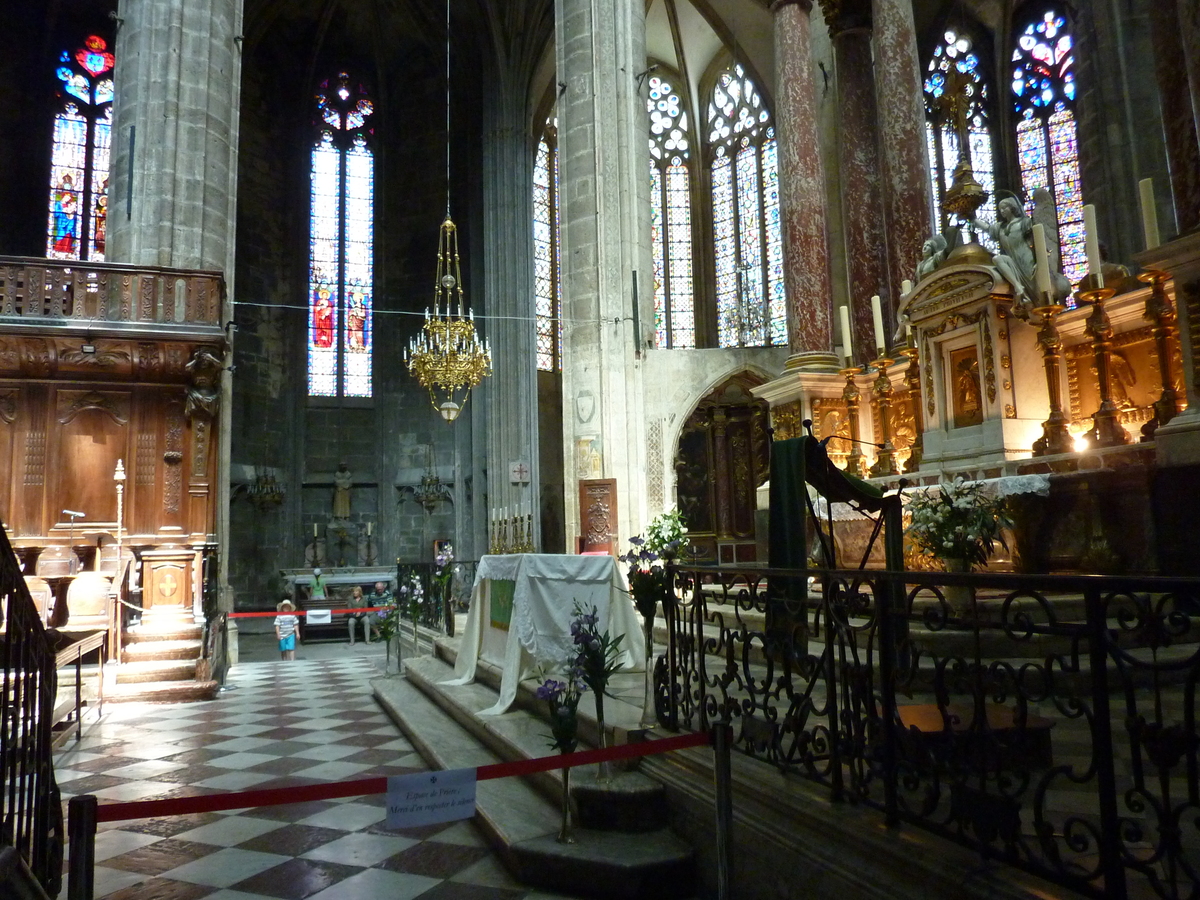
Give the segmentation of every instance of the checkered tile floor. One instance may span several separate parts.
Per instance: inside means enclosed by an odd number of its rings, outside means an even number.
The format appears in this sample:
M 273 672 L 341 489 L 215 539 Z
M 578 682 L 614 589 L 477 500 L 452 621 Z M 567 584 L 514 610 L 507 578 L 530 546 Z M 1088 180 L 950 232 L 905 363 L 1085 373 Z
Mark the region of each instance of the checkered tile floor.
M 118 900 L 252 900 L 268 898 L 327 900 L 550 900 L 555 896 L 514 883 L 469 821 L 398 831 L 385 829 L 383 795 L 103 824 L 96 842 L 95 896 Z M 64 797 L 91 792 L 103 802 L 179 797 L 425 771 L 424 762 L 372 700 L 368 679 L 381 674 L 370 659 L 243 663 L 234 669 L 220 698 L 209 703 L 108 705 L 100 722 L 86 724 L 84 739 L 56 755 L 56 776 Z

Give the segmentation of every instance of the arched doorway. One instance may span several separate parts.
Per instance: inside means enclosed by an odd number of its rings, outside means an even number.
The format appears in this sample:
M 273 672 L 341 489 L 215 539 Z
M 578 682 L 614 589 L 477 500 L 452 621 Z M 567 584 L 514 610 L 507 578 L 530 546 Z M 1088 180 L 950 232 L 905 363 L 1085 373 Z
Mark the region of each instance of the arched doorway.
M 700 400 L 680 432 L 675 458 L 677 504 L 689 529 L 688 538 L 699 562 L 743 563 L 757 561 L 755 534 L 756 491 L 769 474 L 769 405 L 749 392 L 764 381 L 750 372 L 736 373 Z

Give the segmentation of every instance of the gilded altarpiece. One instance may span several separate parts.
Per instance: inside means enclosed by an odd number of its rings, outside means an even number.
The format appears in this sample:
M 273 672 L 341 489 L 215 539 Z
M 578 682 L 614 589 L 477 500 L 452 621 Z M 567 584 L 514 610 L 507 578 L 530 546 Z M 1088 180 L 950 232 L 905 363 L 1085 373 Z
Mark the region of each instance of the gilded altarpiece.
M 675 460 L 677 502 L 689 530 L 688 536 L 691 548 L 698 552 L 697 561 L 748 562 L 756 560 L 755 530 L 756 492 L 769 476 L 769 416 L 767 403 L 754 397 L 749 390 L 760 382 L 749 376 L 736 376 L 704 397 L 687 419 L 680 433 Z

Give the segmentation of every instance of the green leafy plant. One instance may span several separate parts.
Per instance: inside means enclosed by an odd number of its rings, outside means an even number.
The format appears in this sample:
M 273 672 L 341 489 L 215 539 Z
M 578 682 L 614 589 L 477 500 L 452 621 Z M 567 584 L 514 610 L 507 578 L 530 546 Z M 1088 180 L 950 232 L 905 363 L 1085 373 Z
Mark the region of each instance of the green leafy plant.
M 948 484 L 942 484 L 939 489 L 914 492 L 907 498 L 906 509 L 912 519 L 905 533 L 914 546 L 928 555 L 941 560 L 963 560 L 969 568 L 984 567 L 998 542 L 1007 549 L 1003 529 L 1013 527 L 1004 500 L 989 496 L 981 482 L 968 482 L 960 477 Z
M 571 633 L 576 650 L 576 656 L 571 667 L 572 671 L 578 670 L 581 679 L 586 686 L 596 693 L 598 700 L 606 693 L 609 679 L 619 669 L 620 645 L 624 635 L 612 637 L 608 631 L 600 632 L 598 622 L 598 610 L 594 605 L 588 613 L 576 603 L 574 607 L 574 619 L 571 625 Z

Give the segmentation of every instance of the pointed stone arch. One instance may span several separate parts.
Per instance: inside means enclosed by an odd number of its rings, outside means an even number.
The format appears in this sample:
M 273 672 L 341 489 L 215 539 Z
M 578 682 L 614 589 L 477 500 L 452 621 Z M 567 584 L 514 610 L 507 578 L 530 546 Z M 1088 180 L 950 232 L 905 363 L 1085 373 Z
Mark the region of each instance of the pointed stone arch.
M 763 376 L 744 369 L 727 377 L 699 400 L 684 421 L 675 446 L 674 460 L 677 504 L 688 525 L 689 534 L 698 562 L 756 562 L 755 535 L 756 491 L 769 475 L 769 404 L 752 394 L 752 389 L 766 382 Z

